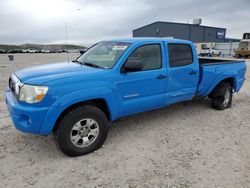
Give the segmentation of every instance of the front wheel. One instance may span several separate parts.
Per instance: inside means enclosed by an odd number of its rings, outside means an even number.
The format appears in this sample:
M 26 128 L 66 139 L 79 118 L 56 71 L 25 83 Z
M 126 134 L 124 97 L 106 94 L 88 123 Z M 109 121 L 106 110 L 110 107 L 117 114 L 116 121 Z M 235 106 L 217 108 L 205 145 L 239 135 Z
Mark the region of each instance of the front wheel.
M 55 131 L 55 136 L 58 143 L 59 147 L 63 153 L 69 156 L 77 156 L 86 154 L 94 151 L 101 147 L 105 140 L 106 139 L 109 127 L 107 117 L 103 111 L 96 107 L 91 105 L 83 106 L 70 110 L 59 122 Z
M 211 103 L 212 107 L 219 110 L 223 110 L 227 108 L 230 108 L 232 104 L 233 90 L 233 89 L 230 83 L 226 82 L 222 82 L 224 83 L 219 84 L 214 90 L 211 95 Z

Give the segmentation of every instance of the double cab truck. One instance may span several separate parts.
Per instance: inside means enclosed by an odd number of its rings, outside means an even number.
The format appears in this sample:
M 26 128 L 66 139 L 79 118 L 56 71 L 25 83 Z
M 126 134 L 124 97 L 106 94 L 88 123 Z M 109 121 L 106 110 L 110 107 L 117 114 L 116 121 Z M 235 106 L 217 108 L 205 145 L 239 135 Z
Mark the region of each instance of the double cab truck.
M 129 39 L 112 40 L 100 42 L 90 48 L 74 61 L 43 65 L 23 69 L 12 73 L 9 79 L 9 86 L 5 93 L 7 107 L 16 128 L 20 131 L 43 135 L 54 134 L 62 152 L 69 156 L 77 156 L 87 154 L 101 147 L 107 136 L 110 122 L 122 117 L 163 107 L 183 101 L 191 100 L 196 96 L 211 98 L 211 106 L 216 109 L 221 110 L 231 107 L 233 94 L 239 91 L 243 84 L 245 78 L 246 66 L 244 61 L 203 58 L 198 58 L 195 46 L 192 42 L 183 40 L 156 38 L 133 38 Z

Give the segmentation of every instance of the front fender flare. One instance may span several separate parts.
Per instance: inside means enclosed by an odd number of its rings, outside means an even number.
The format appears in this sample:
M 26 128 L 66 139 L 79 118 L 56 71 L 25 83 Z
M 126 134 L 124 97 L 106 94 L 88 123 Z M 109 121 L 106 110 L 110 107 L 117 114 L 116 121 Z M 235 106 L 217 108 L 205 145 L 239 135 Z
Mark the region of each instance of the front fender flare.
M 57 120 L 62 113 L 69 107 L 75 104 L 86 101 L 97 99 L 104 99 L 106 103 L 110 113 L 110 119 L 111 121 L 115 120 L 118 116 L 118 109 L 116 104 L 114 100 L 115 98 L 114 94 L 111 88 L 101 87 L 99 88 L 85 89 L 76 91 L 65 95 L 60 98 L 55 102 L 52 104 L 44 119 L 43 123 L 40 129 L 40 133 L 46 135 L 50 134 L 52 131 L 55 125 Z

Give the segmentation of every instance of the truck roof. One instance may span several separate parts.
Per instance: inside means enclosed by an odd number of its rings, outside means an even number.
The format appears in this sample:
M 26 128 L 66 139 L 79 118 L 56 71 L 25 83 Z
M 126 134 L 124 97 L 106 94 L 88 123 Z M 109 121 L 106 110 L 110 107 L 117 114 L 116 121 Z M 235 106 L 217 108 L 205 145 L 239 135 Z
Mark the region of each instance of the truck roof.
M 119 39 L 105 40 L 102 42 L 119 42 L 130 43 L 145 42 L 155 42 L 159 41 L 172 42 L 176 43 L 175 42 L 179 43 L 177 42 L 191 43 L 190 41 L 186 40 L 177 39 L 167 38 L 160 38 L 152 37 L 148 38 L 140 37 L 135 38 L 137 37 L 133 38 L 125 38 Z

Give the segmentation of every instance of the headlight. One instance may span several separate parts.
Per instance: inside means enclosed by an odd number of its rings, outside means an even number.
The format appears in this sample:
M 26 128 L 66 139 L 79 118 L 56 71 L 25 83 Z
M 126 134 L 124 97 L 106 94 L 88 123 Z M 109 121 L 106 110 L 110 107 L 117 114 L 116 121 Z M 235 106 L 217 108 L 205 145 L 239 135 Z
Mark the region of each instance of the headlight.
M 42 101 L 42 100 L 45 96 L 48 90 L 48 87 L 46 86 L 38 86 L 28 85 L 24 84 L 21 89 L 19 95 L 19 99 L 20 101 L 24 101 L 28 103 L 36 103 Z

